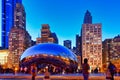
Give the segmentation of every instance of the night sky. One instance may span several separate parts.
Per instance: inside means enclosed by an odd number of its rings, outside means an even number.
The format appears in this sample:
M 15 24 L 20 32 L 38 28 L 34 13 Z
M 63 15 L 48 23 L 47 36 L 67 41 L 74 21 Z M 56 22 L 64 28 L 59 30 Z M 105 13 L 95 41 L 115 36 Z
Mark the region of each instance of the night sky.
M 93 21 L 93 23 L 102 23 L 102 40 L 106 39 L 107 38 L 113 38 L 119 34 L 120 34 L 120 0 L 23 0 L 23 4 L 25 8 L 26 14 L 26 26 L 27 30 L 30 34 L 31 35 L 33 40 L 36 40 L 37 37 L 41 35 L 40 34 L 41 24 L 49 24 L 51 32 L 55 32 L 57 35 L 59 40 L 59 44 L 63 45 L 63 40 L 72 40 L 72 46 L 75 46 L 75 40 L 76 34 L 80 34 L 82 23 L 83 25 L 83 20 L 86 10 L 89 10 L 91 13 Z M 2 14 L 0 14 L 0 25 L 1 27 L 1 16 Z M 0 13 L 1 13 L 1 3 L 0 1 Z M 0 45 L 1 43 L 1 36 L 0 38 Z M 0 36 L 1 34 L 1 28 L 0 29 Z M 1 2 L 2 0 L 0 0 Z

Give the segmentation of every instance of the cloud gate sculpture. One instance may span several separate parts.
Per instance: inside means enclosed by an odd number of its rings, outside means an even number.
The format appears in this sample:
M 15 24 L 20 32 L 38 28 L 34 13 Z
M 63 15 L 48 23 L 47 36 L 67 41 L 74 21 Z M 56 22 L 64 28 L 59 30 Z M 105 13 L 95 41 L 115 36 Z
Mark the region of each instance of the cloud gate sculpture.
M 73 70 L 71 69 L 76 69 L 77 67 L 78 62 L 77 59 L 76 55 L 70 50 L 67 48 L 63 46 L 57 44 L 49 43 L 40 43 L 42 44 L 38 44 L 33 46 L 29 48 L 25 51 L 24 52 L 21 56 L 20 61 L 20 65 L 25 66 L 29 66 L 34 63 L 37 65 L 41 65 L 45 63 L 46 64 L 48 64 L 53 65 L 57 67 L 61 67 L 62 69 L 67 68 Z

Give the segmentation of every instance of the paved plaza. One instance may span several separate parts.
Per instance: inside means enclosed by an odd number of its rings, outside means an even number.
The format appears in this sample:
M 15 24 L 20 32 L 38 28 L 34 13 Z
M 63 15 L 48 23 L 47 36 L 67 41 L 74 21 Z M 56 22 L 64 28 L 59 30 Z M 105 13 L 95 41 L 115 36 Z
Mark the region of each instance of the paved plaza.
M 63 74 L 59 75 L 61 74 L 57 74 L 55 75 L 51 75 L 50 78 L 52 80 L 83 80 L 83 78 L 82 74 Z M 29 74 L 15 74 L 17 75 L 9 74 L 0 74 L 0 80 L 31 80 L 31 75 Z M 101 73 L 97 74 L 90 74 L 89 80 L 105 80 L 105 74 L 99 74 Z M 42 75 L 37 75 L 36 78 L 36 80 L 43 80 L 44 79 L 44 75 L 40 74 Z M 120 80 L 120 75 L 116 75 L 115 78 L 115 80 Z

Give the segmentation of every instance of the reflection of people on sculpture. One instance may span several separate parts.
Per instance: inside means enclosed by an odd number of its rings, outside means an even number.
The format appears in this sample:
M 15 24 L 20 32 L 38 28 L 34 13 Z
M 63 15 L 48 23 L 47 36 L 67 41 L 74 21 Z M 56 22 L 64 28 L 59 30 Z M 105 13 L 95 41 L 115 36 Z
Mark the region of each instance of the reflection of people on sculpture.
M 23 73 L 24 71 L 23 67 L 20 67 L 20 72 Z
M 96 67 L 94 71 L 94 73 L 98 73 L 98 68 Z
M 28 68 L 26 66 L 24 69 L 24 73 L 27 73 Z
M 37 71 L 36 64 L 33 64 L 31 67 L 32 80 L 35 80 L 35 76 L 37 75 Z
M 50 72 L 48 71 L 48 67 L 46 67 L 46 70 L 44 76 L 44 80 L 50 80 Z

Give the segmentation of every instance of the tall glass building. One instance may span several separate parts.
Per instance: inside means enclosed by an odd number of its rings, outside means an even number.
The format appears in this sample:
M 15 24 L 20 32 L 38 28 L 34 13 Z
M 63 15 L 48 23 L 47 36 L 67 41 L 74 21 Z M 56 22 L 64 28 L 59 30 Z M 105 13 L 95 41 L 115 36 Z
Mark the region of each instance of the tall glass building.
M 68 48 L 69 49 L 71 49 L 71 40 L 64 40 L 64 46 Z
M 2 39 L 2 42 L 1 40 L 2 44 L 3 49 L 4 48 L 8 48 L 8 39 L 9 41 L 8 37 L 9 39 L 8 35 L 9 37 L 9 32 L 11 28 L 14 24 L 14 10 L 16 3 L 22 3 L 22 0 L 2 0 L 2 32 L 1 30 L 2 34 L 1 32 L 2 36 L 1 35 Z

